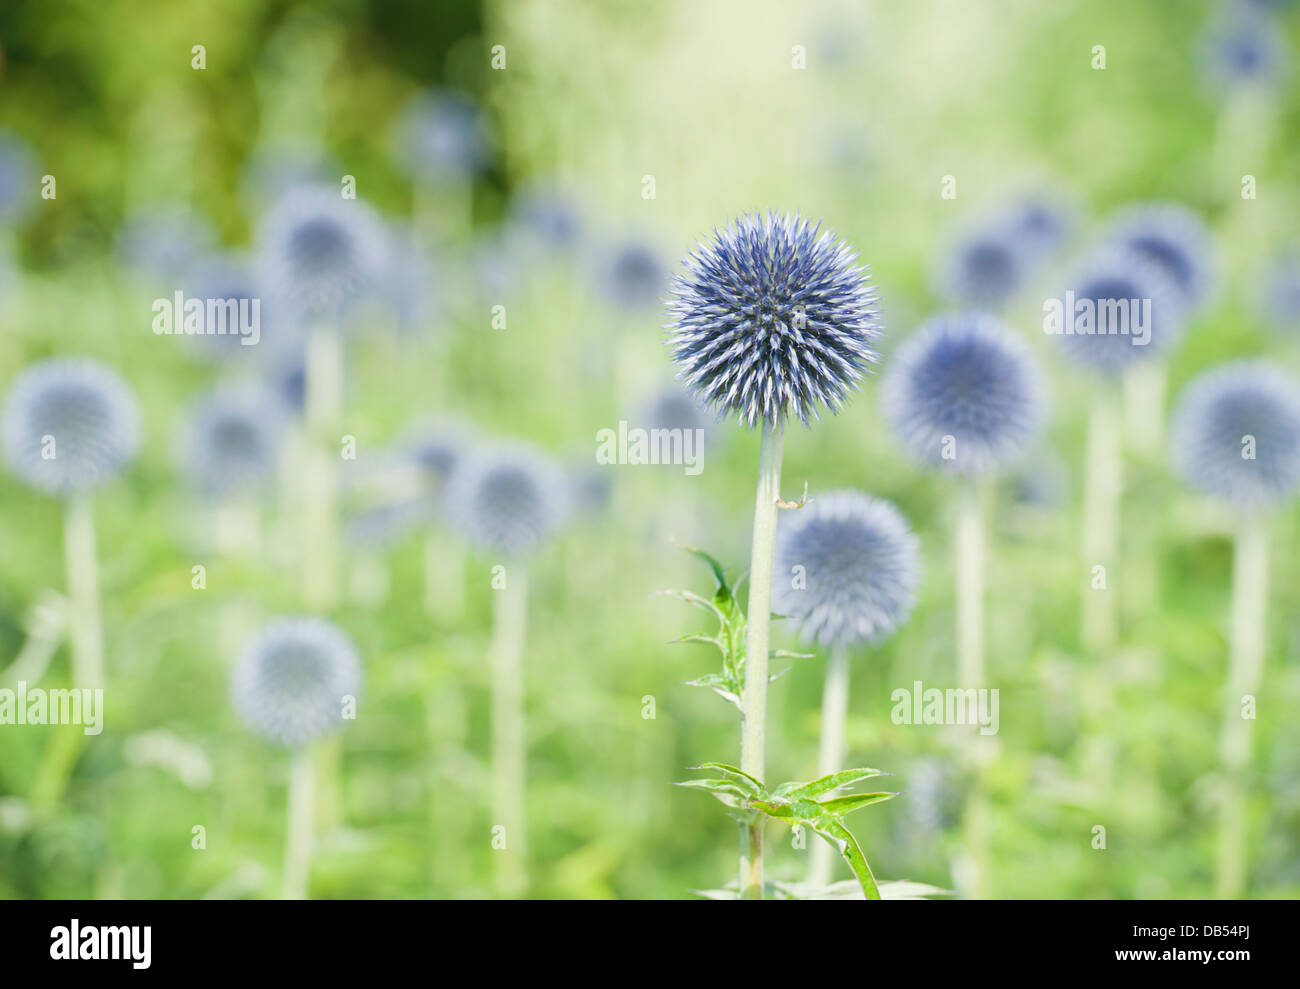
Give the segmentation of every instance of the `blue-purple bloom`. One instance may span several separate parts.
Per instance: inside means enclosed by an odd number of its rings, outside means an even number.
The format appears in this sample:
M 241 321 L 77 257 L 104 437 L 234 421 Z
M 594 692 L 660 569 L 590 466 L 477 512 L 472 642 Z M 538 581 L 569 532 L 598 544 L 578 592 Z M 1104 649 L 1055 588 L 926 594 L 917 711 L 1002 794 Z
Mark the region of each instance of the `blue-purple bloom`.
M 187 298 L 205 300 L 233 300 L 241 313 L 247 312 L 251 320 L 256 301 L 258 334 L 256 346 L 242 342 L 253 338 L 237 332 L 234 323 L 228 324 L 226 333 L 207 332 L 191 336 L 198 351 L 212 360 L 238 360 L 251 358 L 255 351 L 265 351 L 268 345 L 265 333 L 269 324 L 274 324 L 274 318 L 268 318 L 274 309 L 264 297 L 261 285 L 248 260 L 232 254 L 218 253 L 199 258 L 184 278 L 184 293 Z M 178 313 L 174 318 L 179 320 L 183 317 Z
M 942 295 L 960 305 L 986 309 L 997 309 L 1009 301 L 1024 285 L 1030 269 L 1030 259 L 1024 250 L 1019 236 L 1005 223 L 980 225 L 959 235 L 944 245 L 939 262 L 938 275 L 939 288 Z
M 1229 89 L 1270 86 L 1283 78 L 1287 72 L 1290 52 L 1284 31 L 1276 18 L 1257 1 L 1254 5 L 1238 2 L 1225 5 L 1210 23 L 1202 38 L 1202 56 L 1216 89 Z
M 361 666 L 355 647 L 344 633 L 331 623 L 319 618 L 286 618 L 269 623 L 246 649 L 236 667 L 231 680 L 231 700 L 238 715 L 250 729 L 267 740 L 288 747 L 302 746 L 343 726 L 345 706 L 356 702 L 361 682 Z
M 150 206 L 134 213 L 127 218 L 117 235 L 117 251 L 119 258 L 126 267 L 151 281 L 159 291 L 168 292 L 181 287 L 183 278 L 202 257 L 210 254 L 216 242 L 216 235 L 207 219 L 184 206 L 173 204 Z
M 1271 364 L 1249 361 L 1226 364 L 1203 374 L 1188 385 L 1179 400 L 1173 417 L 1170 439 L 1171 458 L 1176 470 L 1192 487 L 1244 507 L 1276 504 L 1295 497 L 1300 488 L 1300 383 Z
M 853 646 L 863 642 L 877 644 L 908 619 L 914 605 L 920 577 L 919 544 L 902 514 L 889 502 L 851 489 L 819 496 L 800 511 L 783 515 L 778 526 L 774 558 L 773 611 L 794 620 L 803 639 L 827 646 Z
M 35 155 L 25 140 L 10 132 L 0 132 L 0 225 L 9 224 L 21 219 L 40 199 L 40 187 L 37 181 L 37 167 Z
M 453 90 L 441 89 L 420 94 L 414 98 L 398 118 L 395 133 L 398 161 L 411 175 L 423 178 L 443 176 L 475 175 L 485 170 L 491 158 L 492 136 L 483 114 L 477 104 L 464 94 Z
M 1020 457 L 1043 423 L 1045 403 L 1041 374 L 1025 345 L 994 316 L 971 312 L 939 316 L 926 323 L 894 356 L 882 390 L 886 416 L 908 452 L 919 461 L 962 474 L 977 474 L 994 470 Z
M 3 433 L 6 460 L 12 472 L 31 487 L 44 492 L 65 496 L 93 490 L 112 478 L 134 459 L 140 443 L 140 421 L 136 401 L 128 385 L 114 371 L 87 359 L 51 359 L 28 367 L 11 383 L 3 415 Z
M 433 486 L 440 489 L 447 483 L 469 451 L 475 439 L 475 428 L 467 421 L 455 416 L 438 416 L 423 419 L 415 423 L 407 432 L 401 445 L 409 459 Z
M 1159 268 L 1177 290 L 1179 303 L 1191 310 L 1205 301 L 1213 287 L 1215 262 L 1213 239 L 1203 220 L 1191 209 L 1179 203 L 1145 203 L 1128 207 L 1119 213 L 1112 222 L 1110 233 L 1111 241 L 1142 256 Z
M 801 215 L 744 215 L 683 259 L 684 271 L 672 280 L 669 308 L 672 324 L 667 341 L 683 381 L 705 405 L 724 415 L 734 412 L 742 425 L 780 428 L 793 415 L 807 426 L 810 417 L 819 418 L 818 405 L 837 413 L 866 370 L 878 357 L 871 345 L 881 332 L 874 294 L 852 248 Z
M 1300 249 L 1292 248 L 1279 253 L 1266 264 L 1263 277 L 1262 295 L 1261 299 L 1264 317 L 1281 329 L 1296 333 L 1300 332 Z
M 213 497 L 258 486 L 271 480 L 275 472 L 284 421 L 284 409 L 273 397 L 253 390 L 233 390 L 208 394 L 200 399 L 191 410 L 180 439 L 179 448 L 183 468 L 189 479 L 200 492 Z
M 447 514 L 454 531 L 478 548 L 510 557 L 526 556 L 536 551 L 570 515 L 572 494 L 566 475 L 548 456 L 524 444 L 508 444 L 475 451 L 464 458 L 452 474 L 446 496 Z
M 610 247 L 598 262 L 598 281 L 603 294 L 614 304 L 626 310 L 647 309 L 661 303 L 667 279 L 667 267 L 656 251 L 649 244 L 639 241 L 627 241 Z
M 583 233 L 583 220 L 578 204 L 565 191 L 548 184 L 534 183 L 516 194 L 511 206 L 511 221 L 547 248 L 564 251 L 571 250 L 576 247 Z

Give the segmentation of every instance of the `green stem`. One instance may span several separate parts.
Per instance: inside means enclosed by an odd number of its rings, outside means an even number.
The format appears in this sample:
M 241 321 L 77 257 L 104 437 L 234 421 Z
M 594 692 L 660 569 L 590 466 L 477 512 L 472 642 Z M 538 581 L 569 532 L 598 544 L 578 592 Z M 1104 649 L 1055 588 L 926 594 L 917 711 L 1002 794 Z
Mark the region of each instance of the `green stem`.
M 291 759 L 287 806 L 286 840 L 282 898 L 286 900 L 307 899 L 309 870 L 313 840 L 314 770 L 313 754 L 308 746 L 294 750 Z
M 65 557 L 70 604 L 69 614 L 73 688 L 102 688 L 104 684 L 104 668 L 95 529 L 90 497 L 78 494 L 67 501 L 65 507 Z
M 830 651 L 824 684 L 819 752 L 818 777 L 825 776 L 843 769 L 846 744 L 845 729 L 849 699 L 850 672 L 847 647 L 838 643 Z M 808 882 L 819 887 L 825 887 L 832 881 L 833 848 L 827 842 L 817 842 L 812 847 Z
M 303 591 L 308 608 L 324 612 L 336 603 L 340 584 L 338 540 L 338 435 L 342 410 L 342 342 L 338 333 L 330 329 L 318 329 L 310 335 L 307 354 L 305 412 L 307 431 L 302 508 L 303 534 L 302 557 L 304 565 Z
M 496 849 L 498 886 L 503 895 L 518 895 L 526 886 L 525 768 L 526 764 L 526 735 L 524 705 L 524 654 L 527 614 L 527 574 L 523 563 L 515 562 L 507 568 L 506 585 L 494 593 L 492 659 L 491 727 L 492 743 L 492 800 L 494 825 L 504 828 L 505 848 Z
M 784 434 L 782 429 L 773 429 L 765 424 L 761 438 L 752 541 L 746 633 L 746 664 L 742 720 L 741 769 L 760 781 L 765 780 L 765 735 L 769 642 L 774 551 Z M 740 866 L 740 889 L 742 898 L 763 899 L 763 837 L 761 816 L 755 815 L 741 825 Z
M 1229 662 L 1220 751 L 1227 782 L 1221 797 L 1216 892 L 1222 898 L 1236 898 L 1244 892 L 1246 879 L 1245 805 L 1249 792 L 1244 779 L 1249 770 L 1252 720 L 1242 715 L 1243 697 L 1257 697 L 1261 681 L 1265 654 L 1265 618 L 1268 587 L 1268 549 L 1266 525 L 1259 514 L 1242 513 L 1235 541 L 1233 561 Z
M 963 478 L 958 491 L 955 548 L 955 577 L 957 658 L 959 686 L 965 688 L 978 688 L 984 686 L 984 613 L 985 545 L 979 487 L 975 478 Z
M 1094 394 L 1088 425 L 1083 520 L 1083 560 L 1086 572 L 1083 588 L 1081 641 L 1085 649 L 1094 654 L 1103 653 L 1110 649 L 1116 638 L 1116 586 L 1122 480 L 1121 438 L 1114 389 L 1101 388 Z M 1096 578 L 1092 570 L 1098 566 L 1104 567 L 1105 587 L 1094 586 Z

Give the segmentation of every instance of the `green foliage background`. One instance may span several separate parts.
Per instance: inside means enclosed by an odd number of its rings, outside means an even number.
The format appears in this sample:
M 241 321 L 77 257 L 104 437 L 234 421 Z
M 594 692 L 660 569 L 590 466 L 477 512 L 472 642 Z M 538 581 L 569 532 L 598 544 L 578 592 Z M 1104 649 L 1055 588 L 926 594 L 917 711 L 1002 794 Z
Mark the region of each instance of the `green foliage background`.
M 936 244 L 983 205 L 1049 177 L 1074 192 L 1089 223 L 1130 200 L 1179 198 L 1207 216 L 1223 254 L 1220 292 L 1170 362 L 1170 401 L 1195 373 L 1231 357 L 1265 354 L 1300 372 L 1300 337 L 1270 331 L 1251 302 L 1261 261 L 1297 231 L 1300 105 L 1292 80 L 1260 99 L 1232 97 L 1207 80 L 1198 45 L 1217 4 L 933 0 L 917 3 L 656 2 L 296 3 L 59 0 L 0 9 L 0 124 L 26 136 L 59 189 L 10 240 L 20 272 L 0 297 L 0 383 L 50 354 L 91 354 L 120 370 L 140 395 L 147 437 L 139 463 L 97 500 L 110 690 L 107 730 L 87 747 L 57 804 L 34 798 L 54 729 L 0 727 L 0 896 L 276 896 L 288 761 L 237 725 L 225 689 L 238 646 L 268 617 L 300 610 L 292 570 L 276 558 L 210 559 L 193 539 L 193 502 L 175 475 L 173 439 L 181 411 L 214 374 L 175 340 L 150 333 L 148 294 L 116 268 L 111 241 L 124 216 L 143 203 L 184 199 L 207 215 L 232 247 L 248 243 L 258 218 L 240 195 L 241 168 L 261 140 L 295 135 L 323 140 L 371 203 L 393 218 L 410 215 L 412 192 L 390 161 L 389 124 L 418 87 L 442 81 L 479 94 L 497 127 L 500 158 L 474 190 L 475 227 L 490 230 L 520 182 L 556 174 L 578 192 L 596 244 L 635 232 L 675 259 L 715 225 L 748 208 L 797 208 L 836 227 L 874 269 L 888 325 L 883 357 L 937 306 L 929 277 Z M 1001 689 L 1001 731 L 992 772 L 994 893 L 1009 897 L 1197 897 L 1210 895 L 1232 518 L 1185 492 L 1160 458 L 1126 463 L 1125 571 L 1144 569 L 1143 593 L 1124 594 L 1120 649 L 1099 661 L 1077 644 L 1079 496 L 1086 403 L 1096 385 L 1049 354 L 1034 287 L 1008 316 L 1052 370 L 1053 417 L 1038 462 L 1064 465 L 1063 503 L 1035 510 L 999 488 L 988 580 L 990 681 Z M 679 898 L 734 874 L 735 833 L 711 801 L 668 785 L 703 760 L 737 761 L 738 733 L 731 708 L 682 683 L 712 668 L 713 658 L 669 641 L 701 620 L 656 589 L 708 585 L 708 574 L 672 543 L 699 543 L 739 572 L 746 565 L 758 438 L 726 425 L 708 447 L 704 474 L 635 466 L 609 468 L 611 509 L 574 525 L 534 566 L 528 651 L 530 896 Z M 464 612 L 433 620 L 421 607 L 421 538 L 352 564 L 388 574 L 386 594 L 351 596 L 335 615 L 366 660 L 362 714 L 343 736 L 344 823 L 327 831 L 313 868 L 318 897 L 492 896 L 487 800 L 489 560 L 470 559 Z M 365 451 L 389 444 L 417 414 L 452 410 L 499 434 L 528 438 L 570 461 L 592 457 L 595 432 L 633 414 L 638 396 L 615 388 L 616 365 L 635 367 L 642 391 L 671 379 L 659 314 L 618 315 L 587 289 L 584 266 L 543 258 L 508 296 L 509 329 L 489 330 L 487 306 L 464 305 L 456 279 L 446 280 L 448 318 L 412 343 L 378 331 L 352 350 L 347 428 Z M 953 603 L 946 487 L 904 458 L 883 423 L 875 378 L 841 416 L 786 438 L 786 496 L 852 485 L 896 501 L 921 535 L 927 576 L 913 621 L 882 647 L 854 657 L 849 764 L 888 768 L 903 796 L 850 822 L 878 875 L 951 886 L 960 782 L 910 791 L 954 763 L 952 741 L 936 729 L 891 723 L 891 690 L 951 683 Z M 1273 594 L 1249 805 L 1252 896 L 1300 894 L 1300 565 L 1295 504 L 1272 518 Z M 43 589 L 64 587 L 59 506 L 0 477 L 0 667 L 20 651 L 26 613 Z M 814 777 L 822 662 L 802 659 L 772 688 L 768 762 L 773 781 Z M 160 750 L 159 731 L 211 769 L 190 782 L 139 755 Z M 774 828 L 768 867 L 777 879 L 802 876 L 804 855 Z M 208 590 L 191 590 L 190 567 L 208 565 Z M 505 45 L 507 69 L 489 69 L 489 47 Z M 1294 49 L 1300 34 L 1294 12 L 1279 22 Z M 192 45 L 206 45 L 207 69 L 190 69 Z M 1241 199 L 1242 175 L 1256 176 L 1258 199 Z M 792 69 L 792 45 L 807 46 L 807 69 Z M 942 176 L 956 177 L 957 199 L 940 198 Z M 192 826 L 207 828 L 207 849 L 191 849 Z M 1091 849 L 1096 824 L 1107 828 L 1107 850 Z M 1106 46 L 1106 69 L 1092 69 L 1093 45 Z M 68 676 L 61 649 L 49 681 Z

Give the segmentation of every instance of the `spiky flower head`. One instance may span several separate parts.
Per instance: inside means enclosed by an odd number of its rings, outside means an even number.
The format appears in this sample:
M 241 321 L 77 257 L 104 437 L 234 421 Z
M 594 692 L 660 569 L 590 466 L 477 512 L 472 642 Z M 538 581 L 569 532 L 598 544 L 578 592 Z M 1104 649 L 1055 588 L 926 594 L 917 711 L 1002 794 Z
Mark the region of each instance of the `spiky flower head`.
M 462 460 L 450 478 L 446 500 L 447 515 L 454 530 L 480 549 L 512 557 L 529 556 L 560 526 L 569 514 L 571 494 L 565 474 L 548 456 L 524 444 L 505 444 L 473 452 Z
M 1104 375 L 1117 376 L 1132 365 L 1172 349 L 1184 325 L 1185 310 L 1176 287 L 1162 267 L 1132 249 L 1111 246 L 1092 253 L 1066 280 L 1066 287 L 1059 299 L 1063 325 L 1053 332 L 1069 360 L 1077 361 Z
M 1200 375 L 1185 388 L 1174 413 L 1170 435 L 1171 458 L 1176 470 L 1192 487 L 1244 507 L 1281 503 L 1300 492 L 1300 384 L 1275 366 L 1257 361 L 1229 363 Z
M 446 484 L 469 451 L 475 437 L 474 426 L 465 420 L 454 416 L 435 416 L 421 419 L 412 425 L 401 444 L 407 456 L 429 481 L 440 487 Z
M 1203 35 L 1201 43 L 1202 59 L 1207 68 L 1210 82 L 1220 91 L 1226 89 L 1266 88 L 1286 78 L 1289 68 L 1290 51 L 1285 33 L 1266 5 L 1257 1 L 1253 4 L 1237 3 L 1223 5 L 1218 15 L 1211 20 Z
M 267 625 L 245 650 L 234 671 L 231 683 L 231 700 L 238 715 L 252 731 L 270 741 L 288 747 L 298 747 L 342 727 L 346 705 L 356 702 L 361 682 L 360 660 L 351 641 L 338 627 L 320 618 L 282 618 Z
M 422 178 L 478 174 L 486 168 L 491 158 L 492 144 L 491 132 L 478 105 L 465 94 L 452 90 L 440 89 L 420 94 L 414 98 L 397 120 L 395 131 L 396 157 L 408 174 Z
M 940 255 L 937 279 L 940 292 L 946 298 L 960 305 L 981 308 L 996 309 L 1008 302 L 1024 286 L 1029 270 L 1029 259 L 1021 240 L 1005 222 L 983 224 L 962 233 L 944 245 Z
M 204 396 L 193 406 L 181 435 L 178 450 L 184 471 L 198 491 L 217 497 L 235 491 L 253 488 L 271 479 L 276 468 L 285 410 L 279 402 L 269 395 L 249 389 L 215 392 Z
M 204 300 L 203 334 L 185 334 L 201 356 L 214 361 L 230 361 L 251 360 L 257 352 L 264 353 L 270 348 L 265 333 L 274 324 L 273 307 L 263 295 L 261 284 L 248 260 L 240 256 L 215 252 L 197 259 L 185 275 L 183 291 L 186 298 Z M 234 309 L 224 305 L 218 315 L 221 323 L 208 325 L 207 300 L 233 301 Z M 240 321 L 246 318 L 250 324 L 256 316 L 257 335 L 255 344 L 250 327 L 241 326 Z M 180 322 L 183 314 L 177 313 L 174 318 Z M 182 329 L 177 325 L 175 332 L 180 335 Z
M 1060 193 L 1049 193 L 1044 191 L 1024 195 L 1011 202 L 1007 208 L 1006 225 L 1012 236 L 1020 240 L 1024 253 L 1034 261 L 1038 261 L 1062 247 L 1073 234 L 1077 221 L 1074 203 L 1069 197 Z
M 886 416 L 910 455 L 925 463 L 965 475 L 992 471 L 1018 458 L 1040 428 L 1046 410 L 1041 375 L 1026 346 L 994 316 L 971 312 L 934 317 L 898 350 L 882 388 Z
M 511 221 L 545 247 L 558 250 L 570 250 L 578 244 L 583 232 L 582 213 L 573 198 L 563 190 L 550 184 L 536 183 L 527 187 L 516 196 L 511 205 Z
M 36 157 L 25 140 L 10 132 L 0 132 L 0 224 L 11 223 L 22 218 L 38 200 L 40 191 L 36 181 L 37 172 Z
M 852 248 L 798 214 L 743 215 L 683 259 L 684 271 L 673 278 L 669 310 L 673 323 L 667 340 L 682 379 L 704 404 L 724 415 L 734 412 L 742 425 L 780 428 L 793 415 L 807 426 L 810 417 L 819 418 L 819 405 L 837 413 L 877 355 L 871 345 L 881 332 L 874 294 Z
M 920 574 L 918 542 L 905 519 L 892 503 L 855 490 L 842 490 L 818 497 L 798 512 L 782 515 L 776 536 L 773 590 L 773 610 L 794 620 L 803 639 L 831 647 L 848 647 L 864 642 L 877 644 L 908 619 L 914 605 Z
M 11 471 L 27 484 L 43 492 L 66 496 L 92 490 L 109 480 L 134 459 L 140 443 L 140 421 L 135 397 L 126 383 L 114 371 L 87 359 L 52 359 L 30 366 L 15 379 L 9 390 L 3 417 L 5 455 Z
M 290 191 L 265 218 L 260 233 L 260 252 L 267 288 L 282 302 L 293 318 L 309 325 L 340 320 L 352 306 L 379 286 L 388 256 L 389 241 L 384 228 L 373 212 L 362 201 L 342 199 L 338 189 L 331 186 L 300 186 Z
M 1131 206 L 1121 211 L 1111 225 L 1110 240 L 1139 254 L 1158 267 L 1176 289 L 1179 303 L 1191 309 L 1204 302 L 1213 289 L 1215 261 L 1213 239 L 1206 224 L 1193 210 L 1179 203 L 1145 203 Z
M 650 244 L 635 239 L 611 246 L 598 262 L 598 279 L 601 290 L 613 304 L 628 310 L 646 309 L 661 303 L 667 277 L 667 266 Z

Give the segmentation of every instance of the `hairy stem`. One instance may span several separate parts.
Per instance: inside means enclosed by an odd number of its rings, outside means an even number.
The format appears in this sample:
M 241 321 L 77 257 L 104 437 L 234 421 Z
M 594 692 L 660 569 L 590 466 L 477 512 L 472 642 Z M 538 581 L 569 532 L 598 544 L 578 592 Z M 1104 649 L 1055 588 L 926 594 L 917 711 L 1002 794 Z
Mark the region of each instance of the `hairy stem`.
M 850 672 L 847 647 L 838 643 L 830 651 L 824 684 L 819 752 L 818 777 L 825 776 L 843 769 L 846 746 L 845 730 L 849 699 Z M 816 842 L 812 848 L 808 882 L 817 886 L 826 886 L 831 882 L 834 857 L 832 846 L 825 842 Z
M 523 563 L 515 562 L 507 568 L 505 587 L 494 592 L 492 658 L 491 728 L 492 744 L 492 791 L 493 825 L 504 829 L 504 847 L 495 849 L 499 890 L 506 895 L 518 895 L 526 885 L 526 856 L 525 791 L 526 741 L 524 702 L 524 653 L 527 613 L 527 574 Z
M 301 747 L 294 751 L 291 758 L 287 805 L 286 840 L 282 898 L 286 900 L 303 900 L 308 895 L 308 879 L 313 840 L 313 814 L 315 781 L 313 755 L 309 747 Z
M 742 719 L 741 769 L 760 781 L 765 779 L 765 733 L 773 563 L 784 433 L 765 425 L 761 436 L 750 567 L 746 641 L 746 664 Z M 741 826 L 740 871 L 741 898 L 763 899 L 763 838 L 761 817 L 755 816 Z
M 1246 801 L 1249 793 L 1244 778 L 1249 771 L 1252 720 L 1243 715 L 1243 698 L 1257 696 L 1262 676 L 1265 651 L 1265 618 L 1268 587 L 1268 551 L 1266 525 L 1258 514 L 1242 514 L 1234 545 L 1230 631 L 1230 651 L 1220 751 L 1227 782 L 1221 797 L 1215 892 L 1222 898 L 1236 898 L 1244 892 L 1246 879 Z

